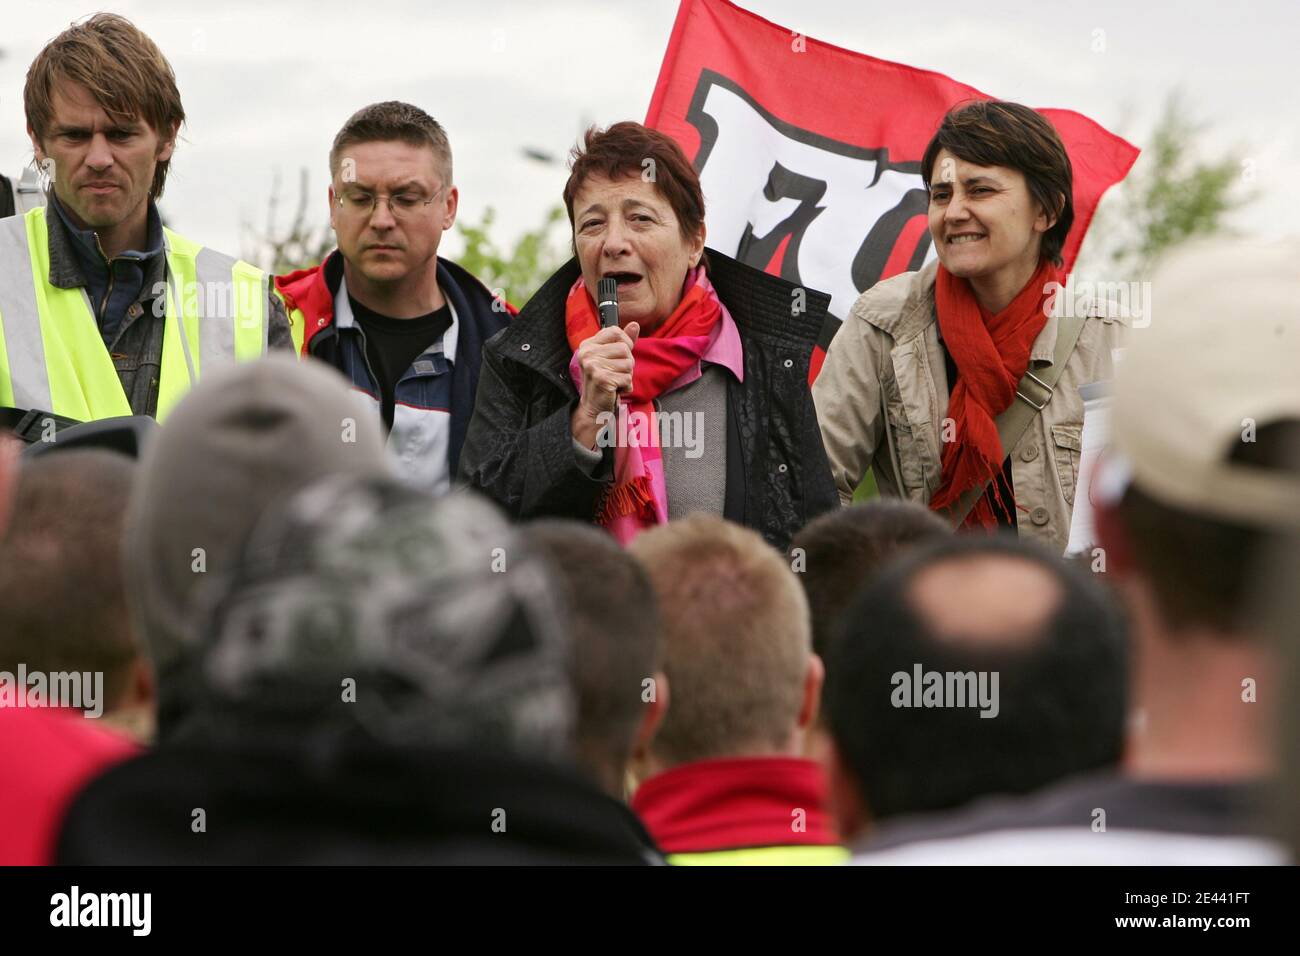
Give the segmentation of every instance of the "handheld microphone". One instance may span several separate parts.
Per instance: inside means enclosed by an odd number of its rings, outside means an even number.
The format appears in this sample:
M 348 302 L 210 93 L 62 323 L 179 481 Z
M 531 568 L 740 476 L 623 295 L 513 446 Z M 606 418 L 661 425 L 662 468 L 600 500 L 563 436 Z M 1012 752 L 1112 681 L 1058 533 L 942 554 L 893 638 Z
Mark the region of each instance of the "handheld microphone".
M 599 279 L 598 288 L 598 310 L 602 329 L 618 326 L 619 312 L 617 285 L 617 281 L 611 277 Z

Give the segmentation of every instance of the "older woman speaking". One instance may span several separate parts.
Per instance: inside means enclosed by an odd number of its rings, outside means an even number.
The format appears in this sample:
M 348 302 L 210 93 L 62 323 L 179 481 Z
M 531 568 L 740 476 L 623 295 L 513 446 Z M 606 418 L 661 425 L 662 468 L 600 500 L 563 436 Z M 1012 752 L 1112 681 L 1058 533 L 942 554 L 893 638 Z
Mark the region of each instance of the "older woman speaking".
M 696 511 L 718 514 L 755 529 L 779 548 L 810 518 L 835 506 L 837 501 L 807 382 L 809 360 L 829 300 L 705 249 L 704 202 L 698 176 L 678 145 L 666 134 L 626 121 L 602 131 L 591 129 L 575 152 L 564 195 L 577 256 L 551 277 L 507 328 L 488 342 L 461 462 L 464 481 L 491 495 L 515 517 L 562 516 L 598 522 L 625 543 L 641 530 Z M 618 282 L 619 325 L 601 328 L 595 297 L 602 278 Z

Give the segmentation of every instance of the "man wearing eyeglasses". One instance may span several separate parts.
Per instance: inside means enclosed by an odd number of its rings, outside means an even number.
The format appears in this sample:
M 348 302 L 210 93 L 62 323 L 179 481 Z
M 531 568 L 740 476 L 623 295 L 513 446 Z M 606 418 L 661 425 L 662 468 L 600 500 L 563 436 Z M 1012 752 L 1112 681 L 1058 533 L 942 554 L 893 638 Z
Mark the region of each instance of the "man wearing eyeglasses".
M 339 245 L 319 266 L 276 278 L 275 287 L 286 303 L 298 352 L 332 364 L 373 401 L 389 429 L 388 447 L 399 475 L 413 485 L 438 494 L 449 489 L 472 410 L 484 341 L 506 326 L 514 310 L 464 269 L 437 255 L 443 233 L 454 224 L 458 202 L 449 143 L 443 127 L 417 106 L 392 101 L 370 105 L 353 114 L 336 136 L 330 153 L 330 217 Z

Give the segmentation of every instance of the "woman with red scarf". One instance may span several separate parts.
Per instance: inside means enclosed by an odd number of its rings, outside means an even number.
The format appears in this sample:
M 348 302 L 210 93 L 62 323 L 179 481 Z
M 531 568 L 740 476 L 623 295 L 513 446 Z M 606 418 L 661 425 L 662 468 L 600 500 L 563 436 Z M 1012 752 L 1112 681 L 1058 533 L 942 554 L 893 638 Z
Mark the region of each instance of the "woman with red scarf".
M 989 100 L 956 108 L 946 116 L 923 156 L 921 173 L 929 194 L 929 232 L 938 256 L 920 270 L 881 281 L 861 295 L 833 340 L 813 391 L 824 442 L 842 502 L 848 503 L 869 468 L 881 493 L 922 501 L 961 528 L 1013 529 L 1061 554 L 1067 543 L 1077 479 L 1083 410 L 1079 386 L 1109 378 L 1122 327 L 1106 302 L 1065 302 L 1060 255 L 1073 220 L 1071 162 L 1056 131 L 1042 115 L 1020 104 Z M 1032 411 L 1012 448 L 1003 448 L 997 419 L 1021 401 Z M 1055 382 L 1051 389 L 1041 388 L 1027 373 Z
M 717 514 L 759 531 L 771 543 L 782 548 L 806 521 L 837 504 L 807 380 L 810 357 L 827 308 L 828 297 L 806 290 L 808 308 L 793 310 L 794 286 L 705 248 L 704 202 L 698 176 L 679 146 L 668 135 L 628 121 L 602 131 L 592 128 L 575 152 L 564 198 L 572 226 L 575 258 L 549 279 L 506 329 L 487 343 L 475 407 L 461 457 L 461 478 L 499 501 L 514 517 L 561 516 L 596 522 L 625 544 L 641 531 L 695 511 Z M 602 278 L 618 283 L 619 325 L 602 329 L 595 297 Z

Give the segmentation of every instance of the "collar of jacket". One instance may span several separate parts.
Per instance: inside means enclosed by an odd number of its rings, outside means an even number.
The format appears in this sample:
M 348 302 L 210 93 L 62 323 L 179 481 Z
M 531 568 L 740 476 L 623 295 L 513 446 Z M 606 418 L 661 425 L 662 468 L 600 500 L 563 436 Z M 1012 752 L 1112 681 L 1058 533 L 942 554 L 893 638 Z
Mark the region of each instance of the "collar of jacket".
M 49 261 L 49 283 L 57 288 L 66 289 L 86 287 L 89 283 L 79 263 L 73 244 L 78 241 L 70 232 L 59 211 L 51 211 L 57 201 L 51 192 L 48 198 L 46 215 Z M 146 256 L 144 290 L 151 290 L 165 275 L 165 242 L 152 254 Z M 151 202 L 150 217 L 158 215 Z M 161 219 L 159 219 L 159 233 L 161 236 Z
M 826 810 L 826 785 L 820 764 L 804 758 L 771 756 L 767 757 L 708 759 L 679 765 L 645 780 L 633 795 L 631 805 L 665 853 L 685 853 L 751 847 L 791 845 L 834 845 L 839 842 Z M 793 828 L 792 807 L 805 810 L 804 828 Z
M 854 309 L 860 318 L 889 335 L 893 342 L 901 345 L 926 332 L 933 326 L 935 337 L 939 338 L 934 288 L 939 262 L 935 259 L 917 271 L 893 277 L 883 283 L 898 284 L 896 289 L 878 283 L 881 294 L 869 298 L 864 309 Z M 1057 295 L 1054 308 L 1031 347 L 1030 360 L 1036 369 L 1054 365 L 1055 354 L 1063 307 L 1072 300 L 1064 283 Z M 1088 316 L 1114 322 L 1120 313 L 1118 305 L 1109 299 L 1095 298 L 1087 303 Z
M 476 746 L 444 746 L 376 740 L 363 729 L 321 723 L 309 717 L 285 720 L 228 708 L 220 715 L 210 714 L 185 737 L 171 737 L 87 791 L 82 832 L 74 825 L 62 844 L 65 852 L 153 862 L 249 863 L 248 846 L 272 847 L 277 862 L 391 862 L 396 855 L 404 862 L 540 862 L 545 863 L 662 864 L 662 857 L 641 823 L 625 805 L 602 792 L 571 767 Z M 127 820 L 144 821 L 189 792 L 219 794 L 223 804 L 238 808 L 231 820 L 237 838 L 196 848 L 154 826 L 143 843 Z M 310 801 L 316 812 L 282 820 L 285 807 Z M 504 830 L 492 832 L 492 808 L 505 808 Z M 396 851 L 389 837 L 400 830 L 402 847 Z
M 707 249 L 709 278 L 736 323 L 743 342 L 756 338 L 776 348 L 810 357 L 827 314 L 830 296 L 821 292 L 800 287 L 742 263 L 715 250 Z M 570 260 L 551 276 L 527 303 L 493 347 L 503 355 L 522 364 L 569 393 L 576 393 L 566 371 L 572 354 L 563 322 L 556 319 L 562 315 L 569 290 L 581 271 L 576 258 Z M 802 291 L 803 310 L 796 309 Z
M 337 248 L 318 265 L 275 277 L 275 286 L 285 299 L 288 309 L 301 311 L 305 319 L 303 353 L 307 354 L 312 339 L 325 329 L 334 327 L 334 299 L 343 278 L 343 257 Z M 478 278 L 451 261 L 437 257 L 438 286 L 452 303 L 464 326 L 467 318 L 472 317 L 481 328 L 485 340 L 520 311 L 504 299 L 497 299 Z

